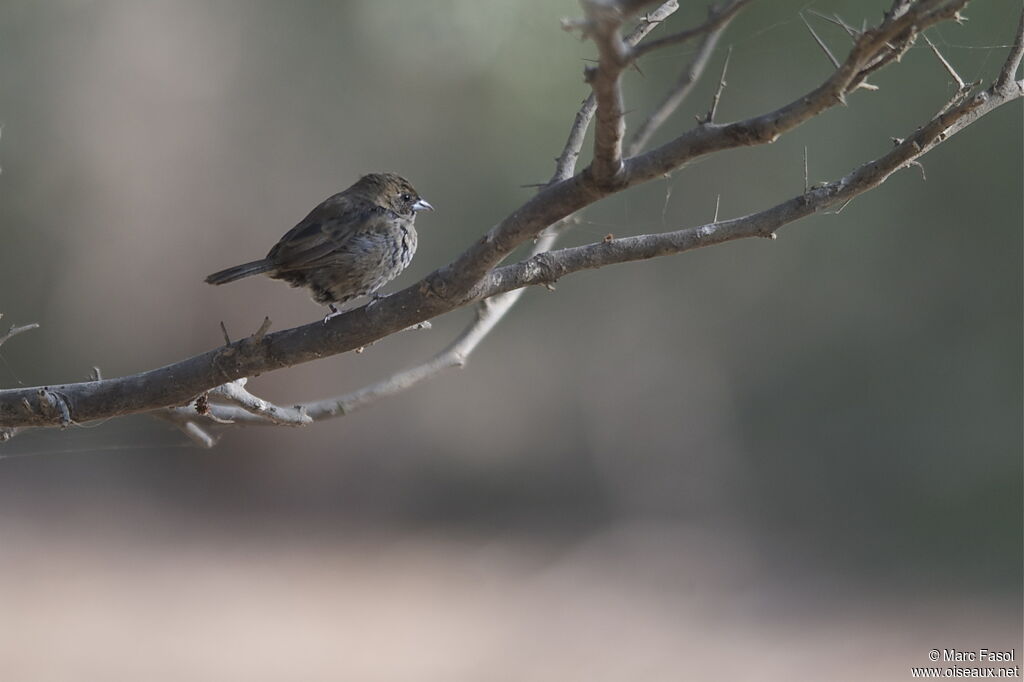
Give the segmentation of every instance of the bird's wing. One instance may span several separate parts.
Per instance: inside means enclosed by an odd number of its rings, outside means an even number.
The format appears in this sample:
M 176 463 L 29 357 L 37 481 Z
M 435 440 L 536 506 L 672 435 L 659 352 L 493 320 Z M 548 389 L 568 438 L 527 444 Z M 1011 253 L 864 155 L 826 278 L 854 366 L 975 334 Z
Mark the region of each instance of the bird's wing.
M 343 250 L 348 242 L 359 235 L 381 230 L 386 222 L 388 211 L 368 201 L 358 200 L 351 197 L 335 195 L 321 204 L 281 238 L 266 257 L 282 270 L 311 268 L 321 265 L 323 260 L 339 250 Z

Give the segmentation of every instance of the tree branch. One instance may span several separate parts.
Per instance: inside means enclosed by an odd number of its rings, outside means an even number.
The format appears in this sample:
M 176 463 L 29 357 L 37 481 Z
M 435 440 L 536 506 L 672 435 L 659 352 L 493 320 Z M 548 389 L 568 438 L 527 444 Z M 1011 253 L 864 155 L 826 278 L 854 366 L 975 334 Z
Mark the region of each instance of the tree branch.
M 597 107 L 593 91 L 584 101 L 573 122 L 569 136 L 561 153 L 556 160 L 556 171 L 549 184 L 553 184 L 567 179 L 573 175 L 586 133 Z M 624 40 L 629 47 L 635 46 L 655 28 L 679 9 L 678 0 L 666 0 L 654 11 L 646 15 Z M 572 28 L 577 25 L 566 22 L 566 28 Z
M 995 85 L 996 88 L 1001 91 L 1012 86 L 1017 72 L 1024 56 L 1024 12 L 1022 12 L 1019 18 L 1015 39 L 1008 57 L 1001 70 Z M 1017 81 L 1017 87 L 1021 86 Z
M 906 49 L 920 31 L 954 15 L 968 0 L 921 0 L 898 15 L 891 11 L 879 25 L 861 33 L 842 66 L 819 87 L 775 111 L 729 124 L 708 124 L 700 126 L 649 152 L 625 161 L 622 176 L 613 187 L 598 186 L 587 171 L 542 190 L 492 229 L 451 263 L 428 276 L 423 284 L 439 299 L 456 299 L 464 296 L 495 266 L 520 244 L 533 238 L 548 226 L 590 204 L 611 194 L 659 177 L 698 157 L 722 150 L 769 143 L 813 117 L 845 101 L 845 94 L 856 87 L 869 73 L 890 63 Z
M 623 100 L 620 80 L 622 72 L 629 64 L 628 49 L 620 34 L 621 25 L 625 18 L 616 0 L 582 0 L 587 18 L 586 33 L 594 42 L 598 49 L 598 65 L 589 67 L 585 70 L 585 79 L 592 87 L 596 105 L 596 116 L 593 159 L 588 170 L 592 180 L 598 187 L 613 188 L 622 174 L 622 141 L 625 130 L 623 115 Z
M 897 171 L 916 164 L 917 159 L 956 133 L 1002 105 L 1024 96 L 1024 83 L 1017 83 L 1014 88 L 999 88 L 997 84 L 951 109 L 943 111 L 885 155 L 860 166 L 838 180 L 815 188 L 768 209 L 743 217 L 670 232 L 621 238 L 543 253 L 515 264 L 497 268 L 474 294 L 483 297 L 526 286 L 552 283 L 564 276 L 582 270 L 676 254 L 704 247 L 750 237 L 771 237 L 781 227 L 831 207 L 844 205 L 857 196 L 880 185 Z
M 709 59 L 734 13 L 705 34 L 694 55 L 679 77 L 675 85 L 639 127 L 634 134 L 628 147 L 627 156 L 634 156 L 646 147 L 654 133 L 663 125 L 689 95 L 693 87 L 703 74 Z

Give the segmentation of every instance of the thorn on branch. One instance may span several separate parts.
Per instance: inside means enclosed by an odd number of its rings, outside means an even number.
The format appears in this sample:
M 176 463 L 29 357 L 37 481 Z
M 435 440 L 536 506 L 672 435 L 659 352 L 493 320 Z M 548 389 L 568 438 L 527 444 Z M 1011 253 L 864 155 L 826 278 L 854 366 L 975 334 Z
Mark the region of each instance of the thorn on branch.
M 222 332 L 225 346 L 230 346 L 232 342 L 228 334 L 225 323 L 222 321 L 220 321 L 220 328 Z
M 186 421 L 178 426 L 191 440 L 204 449 L 211 449 L 217 444 L 217 439 L 193 421 Z
M 173 408 L 164 408 L 147 413 L 171 424 L 180 430 L 197 445 L 205 449 L 212 449 L 217 441 L 215 437 L 186 416 L 180 411 Z
M 806 145 L 804 147 L 803 163 L 804 181 L 804 193 L 806 194 L 809 190 L 810 186 L 809 185 L 808 158 L 808 149 Z
M 799 15 L 805 26 L 819 47 L 825 54 L 835 69 L 840 69 L 840 62 L 832 53 L 824 42 L 818 35 L 804 16 L 800 11 Z
M 958 91 L 963 91 L 967 88 L 964 81 L 946 58 L 941 53 L 936 46 L 925 33 L 921 33 L 933 53 L 940 62 L 947 72 L 956 82 Z
M 267 316 L 265 316 L 264 320 L 254 334 L 250 338 L 255 343 L 260 343 L 266 334 L 272 324 L 271 319 Z
M 102 374 L 100 368 L 97 366 L 93 366 L 91 369 L 90 381 L 102 381 Z
M 861 31 L 859 31 L 845 22 L 836 12 L 830 17 L 811 8 L 806 11 L 812 15 L 841 27 L 852 39 L 856 40 L 859 36 Z
M 853 200 L 852 196 L 850 199 L 845 202 L 837 209 L 832 213 L 836 215 L 837 215 L 841 213 Z
M 711 103 L 709 110 L 703 120 L 697 119 L 701 124 L 711 124 L 714 120 L 722 93 L 727 83 L 726 78 L 727 70 L 733 49 L 730 45 L 725 58 L 719 82 Z

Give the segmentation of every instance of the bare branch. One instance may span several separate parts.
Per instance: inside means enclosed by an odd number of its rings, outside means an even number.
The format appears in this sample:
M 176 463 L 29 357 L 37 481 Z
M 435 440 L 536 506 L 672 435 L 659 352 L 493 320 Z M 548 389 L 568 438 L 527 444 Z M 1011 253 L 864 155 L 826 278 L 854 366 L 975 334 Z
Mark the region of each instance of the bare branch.
M 726 149 L 768 143 L 842 101 L 846 92 L 858 86 L 869 73 L 891 62 L 905 50 L 919 31 L 954 15 L 968 0 L 951 0 L 945 3 L 925 2 L 911 7 L 898 16 L 888 15 L 881 24 L 862 33 L 842 65 L 823 84 L 776 111 L 726 125 L 706 125 L 687 132 L 659 147 L 625 162 L 624 177 L 612 186 L 600 186 L 587 171 L 543 189 L 467 249 L 451 263 L 428 276 L 417 288 L 429 293 L 431 301 L 443 309 L 441 302 L 465 296 L 488 272 L 524 241 L 533 238 L 549 225 L 610 194 L 664 175 L 695 158 Z M 395 295 L 390 298 L 397 304 L 402 297 Z M 399 292 L 412 297 L 412 292 Z
M 596 105 L 595 120 L 594 153 L 589 169 L 592 180 L 600 187 L 613 187 L 622 173 L 622 141 L 625 130 L 623 115 L 624 110 L 620 79 L 622 71 L 629 65 L 628 48 L 622 38 L 620 30 L 624 17 L 617 3 L 612 0 L 583 0 L 587 21 L 586 33 L 594 42 L 598 49 L 598 64 L 585 69 L 585 78 L 592 88 Z
M 948 111 L 943 111 L 885 155 L 860 166 L 839 180 L 819 186 L 766 210 L 743 217 L 665 233 L 622 238 L 548 252 L 515 264 L 497 268 L 475 294 L 485 296 L 525 286 L 543 284 L 581 270 L 680 253 L 699 248 L 750 237 L 770 237 L 781 227 L 833 206 L 846 204 L 853 198 L 880 185 L 899 169 L 919 165 L 919 158 L 952 135 L 1001 105 L 1024 96 L 1024 92 L 1002 94 L 993 86 Z
M 996 88 L 1002 91 L 1013 82 L 1022 60 L 1024 56 L 1024 12 L 1023 10 L 1018 20 L 1018 24 L 1014 42 L 1009 55 L 1001 70 L 996 83 Z
M 627 186 L 658 177 L 678 166 L 680 159 L 687 160 L 726 148 L 769 143 L 811 118 L 844 101 L 845 94 L 860 85 L 869 73 L 894 60 L 909 44 L 920 30 L 951 17 L 966 4 L 967 0 L 953 0 L 945 3 L 930 2 L 916 4 L 897 18 L 888 17 L 882 24 L 863 33 L 839 68 L 818 88 L 773 112 L 725 125 L 705 125 L 685 133 L 656 149 L 626 162 Z
M 584 101 L 576 115 L 567 140 L 560 155 L 556 160 L 556 169 L 550 183 L 557 183 L 568 179 L 574 174 L 576 165 L 585 137 L 588 128 L 596 110 L 596 100 L 592 92 Z
M 8 332 L 1 336 L 0 337 L 0 346 L 15 336 L 23 333 L 29 331 L 39 328 L 39 323 L 30 323 L 22 326 L 13 325 L 9 328 Z M 4 314 L 0 313 L 0 318 L 2 318 Z
M 713 8 L 709 17 L 704 23 L 696 27 L 656 40 L 646 43 L 642 46 L 638 46 L 632 53 L 632 58 L 637 59 L 651 52 L 668 46 L 680 44 L 715 30 L 727 23 L 745 6 L 753 0 L 734 0 L 730 3 L 717 6 Z
M 569 136 L 556 162 L 556 169 L 549 184 L 564 181 L 573 175 L 586 133 L 596 110 L 596 98 L 592 92 L 584 101 L 573 122 Z M 634 47 L 647 35 L 670 16 L 679 9 L 678 0 L 666 0 L 654 11 L 642 18 L 640 22 L 625 38 L 625 43 L 630 47 Z
M 634 156 L 646 146 L 654 132 L 663 125 L 688 96 L 696 82 L 700 79 L 715 48 L 731 17 L 705 34 L 693 57 L 681 74 L 675 85 L 634 133 L 627 152 L 627 156 Z
M 240 407 L 245 410 L 261 417 L 274 424 L 292 426 L 303 426 L 309 424 L 313 421 L 303 408 L 292 408 L 277 406 L 248 392 L 244 387 L 247 379 L 243 378 L 216 387 L 209 392 L 210 396 L 221 398 Z

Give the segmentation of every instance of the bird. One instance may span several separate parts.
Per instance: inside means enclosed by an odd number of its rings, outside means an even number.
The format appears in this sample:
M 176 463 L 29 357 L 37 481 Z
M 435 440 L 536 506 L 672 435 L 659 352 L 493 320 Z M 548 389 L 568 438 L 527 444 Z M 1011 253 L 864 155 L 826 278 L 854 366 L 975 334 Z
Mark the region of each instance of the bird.
M 372 295 L 371 305 L 379 298 L 376 292 L 397 276 L 410 264 L 417 247 L 417 234 L 414 225 L 417 212 L 433 210 L 433 206 L 420 197 L 408 180 L 394 173 L 372 173 L 363 176 L 350 187 L 326 199 L 290 230 L 271 248 L 266 257 L 213 273 L 204 279 L 209 284 L 220 285 L 258 274 L 286 282 L 293 287 L 308 287 L 315 302 L 328 306 L 331 311 L 324 319 L 325 323 L 341 313 L 337 307 L 360 296 Z

